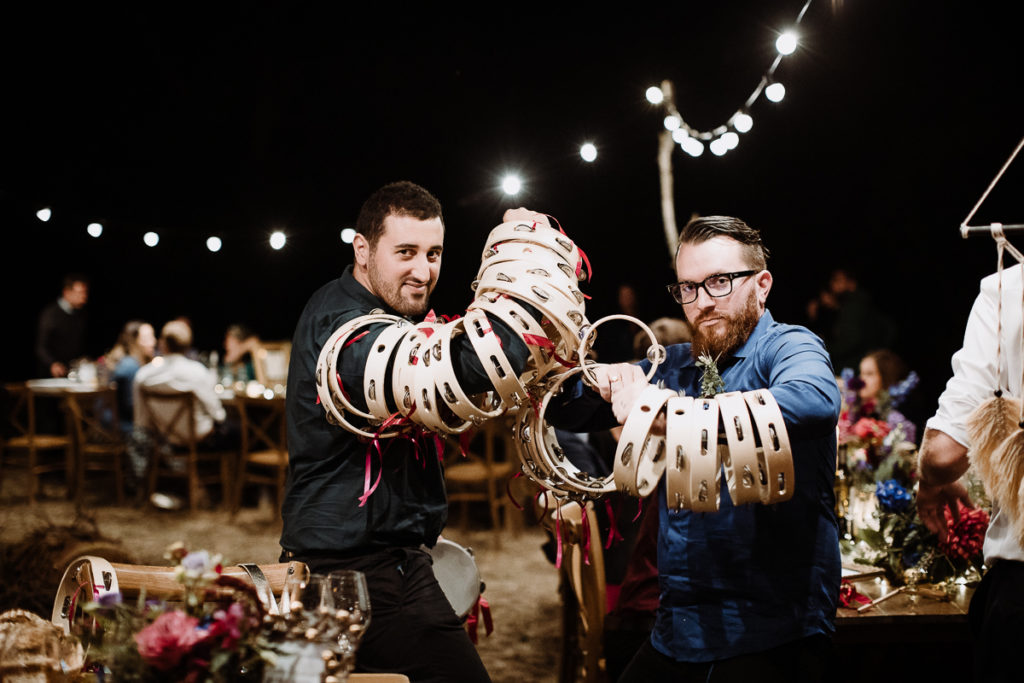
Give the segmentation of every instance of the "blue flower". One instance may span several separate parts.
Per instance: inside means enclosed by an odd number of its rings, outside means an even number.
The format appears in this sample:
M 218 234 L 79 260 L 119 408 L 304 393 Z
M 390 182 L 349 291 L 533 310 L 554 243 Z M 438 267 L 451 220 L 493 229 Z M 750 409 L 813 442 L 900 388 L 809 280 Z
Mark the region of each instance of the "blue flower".
M 911 493 L 894 479 L 890 479 L 876 484 L 875 494 L 881 509 L 888 512 L 901 512 L 907 509 L 911 502 L 912 498 Z
M 915 371 L 911 371 L 906 378 L 888 389 L 889 396 L 893 407 L 900 405 L 906 398 L 909 393 L 916 387 L 919 381 L 919 377 Z

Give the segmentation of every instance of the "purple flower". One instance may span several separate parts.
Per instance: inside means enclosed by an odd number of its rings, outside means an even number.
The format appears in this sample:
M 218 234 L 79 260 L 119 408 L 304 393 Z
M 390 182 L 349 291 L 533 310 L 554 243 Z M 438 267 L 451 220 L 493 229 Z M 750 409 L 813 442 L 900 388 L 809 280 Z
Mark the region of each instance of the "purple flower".
M 916 387 L 919 381 L 919 377 L 915 371 L 911 371 L 906 378 L 888 389 L 889 396 L 893 407 L 900 405 L 906 398 L 909 393 Z

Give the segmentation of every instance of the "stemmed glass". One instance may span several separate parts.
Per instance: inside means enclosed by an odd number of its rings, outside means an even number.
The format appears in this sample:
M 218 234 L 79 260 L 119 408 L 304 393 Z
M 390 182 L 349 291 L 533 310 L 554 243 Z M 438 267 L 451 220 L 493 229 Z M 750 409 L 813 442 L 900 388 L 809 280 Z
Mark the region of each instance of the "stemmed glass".
M 274 683 L 300 680 L 323 681 L 330 672 L 327 662 L 333 660 L 338 650 L 337 640 L 340 630 L 331 601 L 330 585 L 327 576 L 316 574 L 297 574 L 287 578 L 282 592 L 276 630 L 283 635 L 282 655 L 276 665 L 264 672 L 264 682 Z
M 354 667 L 356 650 L 370 622 L 371 612 L 370 600 L 364 573 L 354 570 L 335 570 L 327 576 L 330 605 L 334 608 L 338 629 L 337 640 L 342 669 L 346 676 Z

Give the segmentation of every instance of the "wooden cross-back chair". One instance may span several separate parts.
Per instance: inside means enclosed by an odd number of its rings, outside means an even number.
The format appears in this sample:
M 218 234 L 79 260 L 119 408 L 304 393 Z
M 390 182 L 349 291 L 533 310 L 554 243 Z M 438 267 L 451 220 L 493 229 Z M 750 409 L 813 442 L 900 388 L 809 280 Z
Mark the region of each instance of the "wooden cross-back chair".
M 279 398 L 269 399 L 248 397 L 243 395 L 232 399 L 238 407 L 241 425 L 241 445 L 236 485 L 232 493 L 231 512 L 237 512 L 240 508 L 245 486 L 249 484 L 265 485 L 270 487 L 273 492 L 276 509 L 280 509 L 282 501 L 288 464 L 286 417 L 284 400 Z
M 291 350 L 291 341 L 275 341 L 273 342 L 261 342 L 253 354 L 253 363 L 257 381 L 264 386 L 272 388 L 276 386 L 284 387 L 287 382 L 287 376 Z
M 167 478 L 186 479 L 189 508 L 196 511 L 203 496 L 203 486 L 213 483 L 220 485 L 222 502 L 226 505 L 230 503 L 233 488 L 232 475 L 236 453 L 200 449 L 201 440 L 197 437 L 195 415 L 197 399 L 193 393 L 139 387 L 139 409 L 150 440 L 150 455 L 148 492 L 151 497 L 161 480 Z M 213 463 L 215 473 L 204 472 L 203 467 Z
M 124 504 L 124 476 L 123 467 L 127 446 L 119 425 L 117 406 L 117 392 L 113 386 L 94 390 L 69 392 L 66 398 L 75 441 L 74 494 L 76 504 L 81 505 L 86 493 L 86 475 L 90 472 L 104 472 L 112 474 L 114 478 L 115 494 L 118 505 Z
M 6 384 L 4 388 L 9 405 L 7 430 L 0 434 L 0 478 L 12 469 L 23 469 L 28 473 L 29 481 L 27 493 L 30 504 L 34 504 L 39 494 L 41 475 L 53 472 L 64 472 L 68 480 L 69 494 L 73 485 L 74 457 L 74 440 L 66 425 L 64 433 L 44 433 L 39 431 L 38 409 L 37 402 L 40 396 L 25 382 Z M 66 404 L 61 400 L 60 406 L 67 424 Z M 46 453 L 60 451 L 62 456 L 46 458 Z
M 491 528 L 495 529 L 495 546 L 501 548 L 501 529 L 513 531 L 517 529 L 511 508 L 514 504 L 507 491 L 507 484 L 519 467 L 511 439 L 511 429 L 509 417 L 502 417 L 484 423 L 473 437 L 463 454 L 460 444 L 449 442 L 447 446 L 445 473 L 449 503 L 460 505 L 460 526 L 463 532 L 468 528 L 470 504 L 476 502 L 486 504 Z
M 560 683 L 574 683 L 579 680 L 589 683 L 604 683 L 607 679 L 603 648 L 603 634 L 605 617 L 607 612 L 607 590 L 603 550 L 597 516 L 592 502 L 588 501 L 585 508 L 573 501 L 562 504 L 548 496 L 542 496 L 534 505 L 542 514 L 542 525 L 553 534 L 561 536 L 561 586 L 563 601 L 563 646 L 559 679 Z

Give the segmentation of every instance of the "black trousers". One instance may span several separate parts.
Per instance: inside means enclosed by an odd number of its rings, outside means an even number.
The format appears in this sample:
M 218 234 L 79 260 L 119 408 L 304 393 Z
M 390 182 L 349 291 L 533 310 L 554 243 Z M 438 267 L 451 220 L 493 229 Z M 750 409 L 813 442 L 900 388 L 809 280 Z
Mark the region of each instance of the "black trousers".
M 312 573 L 326 574 L 337 569 L 359 570 L 366 575 L 371 605 L 371 621 L 357 652 L 356 672 L 373 673 L 404 673 L 413 682 L 489 682 L 490 678 L 475 647 L 434 577 L 430 555 L 416 548 L 394 548 L 350 558 L 303 558 Z
M 973 641 L 975 681 L 979 683 L 998 683 L 1024 680 L 1024 665 L 1021 661 L 1021 652 L 1024 647 L 1024 563 L 1007 560 L 997 560 L 986 573 L 971 599 L 969 610 L 969 620 Z
M 788 643 L 770 650 L 711 662 L 679 662 L 663 654 L 654 648 L 649 639 L 644 643 L 619 679 L 620 683 L 647 683 L 665 681 L 676 683 L 769 683 L 817 683 L 824 680 L 832 655 L 832 640 L 823 635 L 817 635 Z

